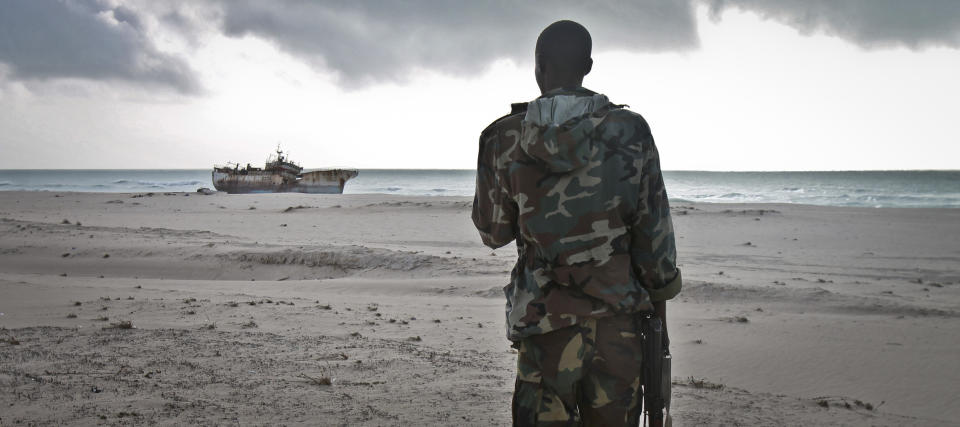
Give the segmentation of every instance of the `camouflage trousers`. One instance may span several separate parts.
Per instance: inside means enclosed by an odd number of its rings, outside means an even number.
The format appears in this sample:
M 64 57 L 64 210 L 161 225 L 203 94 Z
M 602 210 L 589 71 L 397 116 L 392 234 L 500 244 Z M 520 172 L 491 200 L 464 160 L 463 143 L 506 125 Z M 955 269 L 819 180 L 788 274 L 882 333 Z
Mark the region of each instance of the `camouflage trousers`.
M 641 374 L 642 348 L 636 315 L 622 315 L 611 317 L 585 320 L 575 325 L 523 339 L 519 344 L 517 377 L 513 399 L 513 418 L 515 426 L 639 426 L 642 406 Z

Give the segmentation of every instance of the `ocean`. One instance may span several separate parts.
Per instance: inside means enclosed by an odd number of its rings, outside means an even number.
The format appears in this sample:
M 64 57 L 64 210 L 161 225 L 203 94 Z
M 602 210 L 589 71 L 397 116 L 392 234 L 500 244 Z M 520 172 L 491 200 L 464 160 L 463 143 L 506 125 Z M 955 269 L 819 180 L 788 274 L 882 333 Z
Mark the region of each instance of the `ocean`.
M 960 208 L 960 171 L 855 171 L 833 172 L 734 172 L 666 171 L 664 177 L 670 199 L 678 201 L 740 203 L 788 203 L 835 206 L 887 207 L 935 207 Z M 210 169 L 197 170 L 0 170 L 0 191 L 139 192 L 166 192 L 195 191 L 201 187 L 213 188 Z M 347 183 L 344 194 L 377 193 L 407 195 L 447 196 L 473 196 L 475 175 L 473 170 L 402 170 L 373 169 L 360 171 L 359 176 Z

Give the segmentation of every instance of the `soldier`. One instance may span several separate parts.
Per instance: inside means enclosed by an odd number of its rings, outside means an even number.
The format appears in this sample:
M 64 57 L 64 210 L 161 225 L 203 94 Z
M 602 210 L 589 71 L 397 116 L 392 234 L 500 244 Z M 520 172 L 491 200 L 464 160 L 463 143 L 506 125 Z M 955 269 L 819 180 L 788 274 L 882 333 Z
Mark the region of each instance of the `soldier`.
M 513 425 L 638 425 L 641 414 L 641 346 L 637 327 L 638 313 L 655 312 L 665 323 L 666 301 L 679 293 L 681 287 L 672 224 L 657 151 L 649 127 L 641 116 L 609 101 L 607 97 L 582 87 L 583 77 L 591 71 L 591 37 L 584 27 L 572 21 L 559 21 L 547 27 L 537 39 L 535 76 L 542 96 L 528 103 L 512 105 L 512 112 L 489 125 L 480 136 L 476 189 L 472 218 L 485 245 L 495 249 L 516 240 L 518 258 L 505 291 L 507 337 L 519 351 L 513 403 Z

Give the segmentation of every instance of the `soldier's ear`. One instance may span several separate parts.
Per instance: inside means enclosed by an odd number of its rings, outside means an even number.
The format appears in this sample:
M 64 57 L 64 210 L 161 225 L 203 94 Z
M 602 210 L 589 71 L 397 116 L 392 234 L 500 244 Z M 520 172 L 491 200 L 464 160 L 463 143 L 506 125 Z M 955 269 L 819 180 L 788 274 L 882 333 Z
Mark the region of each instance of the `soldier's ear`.
M 583 74 L 584 76 L 588 74 L 589 74 L 592 69 L 593 62 L 592 58 L 587 58 L 585 62 L 585 64 Z

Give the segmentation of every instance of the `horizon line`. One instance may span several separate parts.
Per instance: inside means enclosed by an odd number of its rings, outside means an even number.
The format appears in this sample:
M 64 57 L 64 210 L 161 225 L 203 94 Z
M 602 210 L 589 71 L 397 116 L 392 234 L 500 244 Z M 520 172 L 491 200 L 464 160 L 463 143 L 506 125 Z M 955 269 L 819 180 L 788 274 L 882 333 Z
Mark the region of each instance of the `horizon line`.
M 960 172 L 960 168 L 956 169 L 795 169 L 773 170 L 720 170 L 698 169 L 663 169 L 662 172 L 696 172 L 719 173 L 764 173 L 807 172 Z M 13 171 L 206 171 L 211 169 L 205 168 L 139 168 L 135 169 L 127 168 L 0 168 L 0 172 Z M 387 168 L 378 167 L 374 168 L 349 168 L 361 171 L 365 170 L 374 171 L 475 171 L 475 168 Z M 330 167 L 328 168 L 310 168 L 313 169 L 345 169 L 341 167 Z

